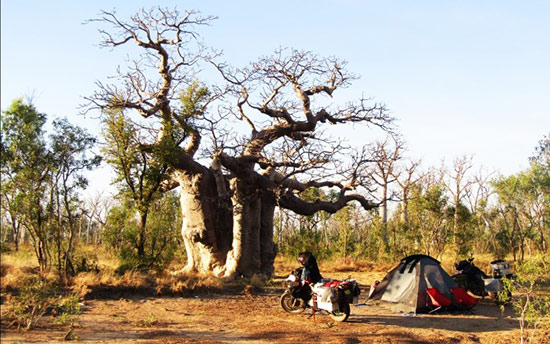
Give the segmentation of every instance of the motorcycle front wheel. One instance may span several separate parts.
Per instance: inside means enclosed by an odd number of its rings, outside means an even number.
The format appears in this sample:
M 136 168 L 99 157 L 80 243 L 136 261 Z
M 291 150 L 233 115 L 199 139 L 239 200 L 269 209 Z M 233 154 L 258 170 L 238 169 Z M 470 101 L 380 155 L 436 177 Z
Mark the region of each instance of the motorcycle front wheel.
M 350 314 L 350 307 L 348 302 L 340 304 L 339 309 L 338 311 L 334 311 L 330 313 L 329 314 L 332 319 L 338 322 L 343 322 L 347 320 Z
M 304 311 L 306 307 L 305 303 L 302 299 L 293 297 L 289 291 L 287 289 L 282 295 L 280 299 L 280 303 L 282 307 L 286 312 L 291 313 L 300 313 Z

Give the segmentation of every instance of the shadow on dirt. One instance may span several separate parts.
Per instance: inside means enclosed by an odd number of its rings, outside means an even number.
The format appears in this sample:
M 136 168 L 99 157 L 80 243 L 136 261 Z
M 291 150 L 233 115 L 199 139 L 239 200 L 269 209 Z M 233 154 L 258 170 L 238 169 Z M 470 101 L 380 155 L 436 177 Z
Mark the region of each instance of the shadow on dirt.
M 278 342 L 286 342 L 293 343 L 297 342 L 330 343 L 348 344 L 371 343 L 383 343 L 389 338 L 399 338 L 399 344 L 434 344 L 433 339 L 427 340 L 410 333 L 399 331 L 386 331 L 383 333 L 330 333 L 316 334 L 311 332 L 281 331 L 269 331 L 259 333 L 255 335 L 250 335 L 245 338 L 255 341 Z M 461 340 L 456 341 L 451 338 L 440 338 L 439 344 L 457 343 Z M 388 343 L 392 342 L 391 339 Z
M 302 342 L 325 343 L 354 344 L 375 342 L 378 343 L 383 342 L 386 337 L 399 338 L 399 344 L 432 344 L 433 341 L 420 338 L 414 334 L 396 331 L 387 332 L 376 334 L 371 333 L 357 334 L 318 334 L 310 332 L 290 331 L 267 331 L 254 334 L 220 333 L 197 331 L 148 331 L 136 335 L 133 339 L 147 339 L 151 340 L 158 339 L 168 340 L 173 339 L 185 340 L 196 339 L 200 339 L 206 343 L 215 342 L 248 343 L 246 342 L 259 343 L 297 343 Z M 452 339 L 450 340 L 443 340 L 438 344 L 456 343 Z
M 496 305 L 487 303 L 480 303 L 470 312 L 445 312 L 434 314 L 393 314 L 389 312 L 386 314 L 371 314 L 368 309 L 363 311 L 355 312 L 352 311 L 352 315 L 348 320 L 349 323 L 366 323 L 382 325 L 391 325 L 408 328 L 437 329 L 469 333 L 511 330 L 518 328 L 518 323 L 512 310 L 508 308 L 502 312 Z
M 172 291 L 165 288 L 161 290 L 156 286 L 141 286 L 137 287 L 127 286 L 96 285 L 94 286 L 88 286 L 83 299 L 88 300 L 107 300 L 130 299 L 140 300 L 155 297 L 159 298 L 162 297 L 208 297 L 212 295 L 238 295 L 244 292 L 246 286 L 236 285 L 230 285 L 223 288 L 197 288 L 192 290 Z

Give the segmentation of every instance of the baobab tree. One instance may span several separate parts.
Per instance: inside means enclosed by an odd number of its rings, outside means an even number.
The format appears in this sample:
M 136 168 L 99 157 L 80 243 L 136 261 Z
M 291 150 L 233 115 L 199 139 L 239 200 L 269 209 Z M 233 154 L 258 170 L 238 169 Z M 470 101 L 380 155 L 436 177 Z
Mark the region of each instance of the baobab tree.
M 322 210 L 333 213 L 355 200 L 368 210 L 378 205 L 369 198 L 366 170 L 368 159 L 362 154 L 356 153 L 342 141 L 329 138 L 323 128 L 329 125 L 364 124 L 375 129 L 388 130 L 392 122 L 384 107 L 361 99 L 338 107 L 332 103 L 338 89 L 348 86 L 355 76 L 346 71 L 344 62 L 334 58 L 320 58 L 309 52 L 282 49 L 243 68 L 233 68 L 223 63 L 215 62 L 216 56 L 206 56 L 198 39 L 197 28 L 210 23 L 214 18 L 201 16 L 195 12 L 180 13 L 176 10 L 156 8 L 139 12 L 128 20 L 122 20 L 113 12 L 103 12 L 100 18 L 94 20 L 110 26 L 110 30 L 103 30 L 103 46 L 116 48 L 132 44 L 141 49 L 141 53 L 128 67 L 127 72 L 119 68 L 118 81 L 108 85 L 98 82 L 98 89 L 89 99 L 91 108 L 98 107 L 105 112 L 120 111 L 127 116 L 138 114 L 148 121 L 157 121 L 156 141 L 141 146 L 151 159 L 160 159 L 169 166 L 164 183 L 165 190 L 179 186 L 183 221 L 182 234 L 187 254 L 187 265 L 183 271 L 211 272 L 216 275 L 229 277 L 259 273 L 271 274 L 277 249 L 273 242 L 273 217 L 276 206 L 304 215 L 310 215 Z M 211 66 L 219 73 L 221 86 L 206 86 L 197 81 L 192 69 L 204 61 L 202 67 Z M 338 196 L 330 200 L 304 200 L 300 196 L 307 188 L 324 188 L 336 190 Z

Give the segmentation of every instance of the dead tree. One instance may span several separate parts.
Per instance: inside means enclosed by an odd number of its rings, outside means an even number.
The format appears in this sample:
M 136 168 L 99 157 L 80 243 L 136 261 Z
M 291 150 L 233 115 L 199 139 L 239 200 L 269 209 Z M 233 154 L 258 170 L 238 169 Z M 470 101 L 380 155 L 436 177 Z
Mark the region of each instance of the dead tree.
M 372 181 L 381 188 L 381 215 L 383 228 L 382 237 L 385 246 L 388 247 L 389 241 L 387 229 L 388 215 L 388 203 L 391 197 L 390 188 L 390 184 L 394 183 L 397 179 L 395 176 L 396 164 L 401 158 L 402 152 L 404 148 L 404 143 L 396 135 L 391 135 L 383 141 L 377 141 L 375 144 L 371 146 L 370 152 L 371 158 L 374 164 L 372 175 Z
M 416 182 L 422 178 L 422 175 L 417 175 L 417 170 L 421 163 L 421 160 L 411 160 L 409 166 L 404 166 L 402 171 L 394 172 L 393 175 L 397 183 L 401 189 L 401 194 L 400 199 L 402 207 L 401 219 L 406 226 L 409 222 L 409 203 L 411 188 Z M 405 177 L 400 178 L 402 174 Z
M 460 208 L 462 205 L 462 200 L 470 194 L 473 181 L 467 178 L 468 171 L 472 168 L 472 156 L 463 156 L 455 159 L 452 167 L 452 171 L 448 172 L 442 168 L 442 175 L 446 175 L 448 177 L 443 179 L 445 186 L 451 194 L 454 202 L 453 227 L 453 235 L 455 244 L 460 244 L 458 238 L 461 230 L 460 215 Z
M 333 213 L 352 201 L 358 201 L 366 210 L 378 206 L 368 198 L 366 167 L 368 160 L 361 154 L 356 154 L 342 142 L 324 137 L 322 128 L 328 125 L 363 124 L 386 130 L 390 128 L 392 120 L 383 106 L 369 103 L 365 98 L 339 107 L 329 104 L 338 89 L 348 86 L 354 76 L 347 72 L 342 61 L 330 58 L 320 58 L 308 52 L 283 49 L 242 69 L 231 68 L 206 57 L 197 41 L 196 26 L 208 24 L 212 19 L 190 11 L 181 16 L 176 10 L 155 9 L 141 12 L 127 21 L 122 21 L 113 12 L 103 12 L 100 22 L 112 25 L 112 32 L 104 31 L 104 46 L 117 47 L 135 43 L 144 52 L 126 72 L 119 72 L 119 84 L 98 84 L 98 91 L 89 98 L 92 107 L 96 106 L 106 111 L 136 112 L 147 120 L 159 122 L 157 140 L 142 148 L 154 159 L 163 159 L 170 167 L 170 178 L 166 180 L 166 189 L 180 185 L 183 222 L 182 234 L 187 256 L 185 271 L 211 272 L 220 276 L 247 275 L 260 272 L 271 274 L 277 249 L 273 241 L 273 220 L 275 207 L 281 207 L 307 216 L 322 210 Z M 202 60 L 209 60 L 221 77 L 222 86 L 206 88 L 194 81 L 193 67 Z M 338 197 L 330 201 L 305 201 L 300 196 L 301 192 L 311 187 L 338 190 Z M 183 135 L 183 140 L 175 139 L 176 135 Z M 313 106 L 318 101 L 326 106 Z

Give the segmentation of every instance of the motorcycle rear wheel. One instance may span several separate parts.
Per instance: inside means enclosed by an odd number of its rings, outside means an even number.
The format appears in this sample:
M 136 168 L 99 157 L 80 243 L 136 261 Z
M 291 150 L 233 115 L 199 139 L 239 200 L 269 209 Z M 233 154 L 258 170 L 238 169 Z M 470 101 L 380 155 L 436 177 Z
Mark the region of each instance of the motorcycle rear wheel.
M 329 314 L 332 319 L 338 322 L 343 322 L 347 320 L 350 314 L 350 307 L 348 302 L 340 304 L 339 308 L 341 308 L 337 311 L 334 311 L 330 313 Z
M 306 306 L 305 302 L 302 299 L 293 297 L 289 291 L 287 289 L 282 295 L 280 299 L 280 303 L 282 308 L 287 312 L 290 313 L 294 313 L 294 314 L 303 312 L 305 310 Z

